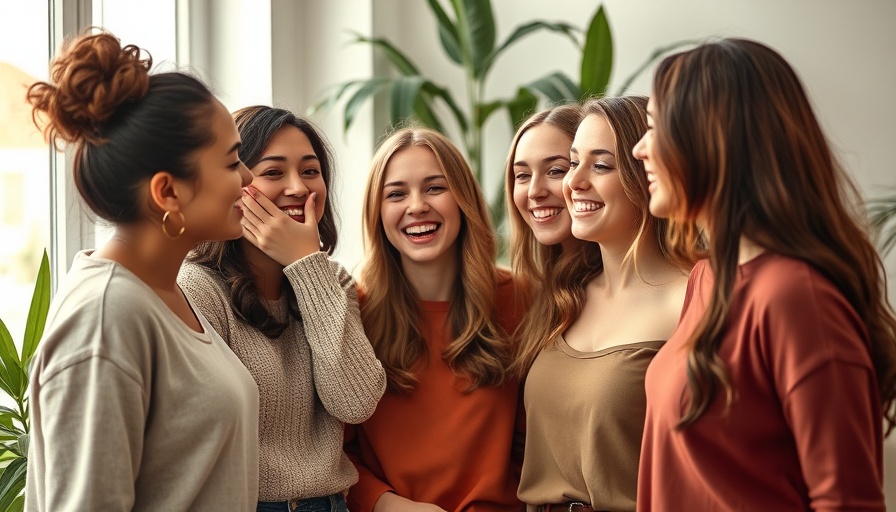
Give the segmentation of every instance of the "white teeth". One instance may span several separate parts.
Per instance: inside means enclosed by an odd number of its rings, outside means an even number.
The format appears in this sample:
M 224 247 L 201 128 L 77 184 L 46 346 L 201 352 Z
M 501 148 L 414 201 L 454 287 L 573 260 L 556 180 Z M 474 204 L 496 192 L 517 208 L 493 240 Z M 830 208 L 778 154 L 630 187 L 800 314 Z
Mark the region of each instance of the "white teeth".
M 574 201 L 573 204 L 576 212 L 585 212 L 596 211 L 602 208 L 604 204 L 591 201 L 584 202 L 582 201 Z
M 531 210 L 532 215 L 537 219 L 541 219 L 551 217 L 560 214 L 562 210 L 561 208 L 540 208 Z
M 301 209 L 287 209 L 283 210 L 287 215 L 292 216 L 303 216 L 304 214 L 303 210 Z
M 436 230 L 438 226 L 435 224 L 426 224 L 422 225 L 409 226 L 405 229 L 405 233 L 414 235 L 425 234 Z

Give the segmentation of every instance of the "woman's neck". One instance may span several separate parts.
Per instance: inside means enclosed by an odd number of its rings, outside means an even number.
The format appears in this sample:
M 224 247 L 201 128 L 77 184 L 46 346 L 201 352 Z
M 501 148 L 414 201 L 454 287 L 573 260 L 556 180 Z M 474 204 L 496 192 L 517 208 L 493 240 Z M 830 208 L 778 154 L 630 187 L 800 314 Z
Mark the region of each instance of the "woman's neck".
M 681 276 L 685 273 L 666 259 L 657 243 L 643 243 L 636 253 L 625 260 L 632 243 L 627 244 L 600 244 L 603 269 L 599 277 L 607 287 L 613 290 L 621 290 L 635 286 L 647 285 L 651 286 L 665 284 Z
M 149 286 L 157 291 L 170 292 L 177 290 L 176 279 L 183 262 L 193 245 L 192 241 L 183 239 L 169 240 L 158 227 L 147 223 L 133 226 L 117 226 L 112 237 L 104 246 L 94 251 L 93 256 L 114 261 L 126 268 Z
M 438 259 L 426 262 L 416 262 L 403 257 L 401 262 L 404 275 L 413 291 L 418 299 L 428 301 L 450 301 L 453 292 L 459 270 L 458 258 L 453 251 L 449 251 Z
M 284 277 L 283 271 L 284 267 L 248 241 L 242 237 L 239 242 L 242 251 L 249 268 L 248 269 L 252 274 L 254 282 L 260 296 L 268 300 L 275 300 L 280 298 L 282 293 L 282 284 Z

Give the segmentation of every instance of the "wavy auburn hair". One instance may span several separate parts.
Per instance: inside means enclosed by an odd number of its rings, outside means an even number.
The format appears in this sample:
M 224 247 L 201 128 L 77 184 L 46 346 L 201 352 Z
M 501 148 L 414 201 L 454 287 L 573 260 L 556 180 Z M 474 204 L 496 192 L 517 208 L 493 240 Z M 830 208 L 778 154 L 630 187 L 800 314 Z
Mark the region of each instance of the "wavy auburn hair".
M 431 150 L 448 183 L 448 189 L 461 210 L 461 226 L 455 246 L 458 259 L 458 272 L 450 301 L 449 323 L 454 340 L 443 351 L 442 358 L 454 372 L 469 378 L 468 392 L 482 386 L 494 386 L 503 383 L 508 359 L 508 343 L 495 315 L 495 294 L 499 281 L 510 277 L 499 273 L 495 265 L 497 241 L 490 222 L 486 203 L 468 165 L 456 147 L 444 136 L 430 129 L 413 127 L 399 130 L 385 140 L 374 154 L 364 200 L 363 224 L 365 255 L 360 281 L 366 299 L 361 309 L 362 320 L 369 340 L 386 370 L 389 389 L 394 392 L 411 393 L 418 383 L 413 369 L 428 352 L 418 324 L 420 316 L 418 301 L 404 275 L 399 253 L 386 237 L 381 216 L 386 168 L 393 155 L 414 145 Z
M 284 321 L 277 320 L 266 307 L 256 288 L 253 271 L 244 257 L 242 246 L 243 238 L 234 240 L 207 242 L 198 245 L 188 256 L 189 260 L 213 270 L 223 278 L 229 290 L 229 298 L 236 317 L 241 321 L 257 329 L 269 338 L 278 338 L 290 323 L 300 317 L 294 292 L 284 276 L 280 287 L 288 299 L 289 315 Z M 333 178 L 333 155 L 328 143 L 320 131 L 309 121 L 287 110 L 265 106 L 250 106 L 234 112 L 233 116 L 242 141 L 238 156 L 250 169 L 258 163 L 269 143 L 280 129 L 287 126 L 295 127 L 306 135 L 320 163 L 321 174 L 327 190 L 331 190 Z M 322 249 L 330 255 L 334 251 L 337 241 L 336 215 L 332 202 L 327 200 L 318 225 Z
M 850 303 L 869 330 L 870 348 L 889 434 L 896 422 L 896 322 L 885 294 L 885 273 L 880 259 L 865 230 L 856 189 L 832 153 L 797 74 L 777 52 L 757 42 L 740 39 L 725 39 L 668 57 L 659 64 L 654 79 L 656 154 L 669 172 L 673 196 L 679 198 L 672 211 L 672 241 L 685 253 L 697 245 L 699 236 L 696 222 L 701 213 L 707 222 L 709 263 L 715 278 L 708 309 L 688 343 L 687 378 L 690 401 L 677 427 L 684 428 L 695 422 L 707 409 L 720 389 L 730 406 L 735 392 L 718 350 L 731 308 L 731 295 L 736 278 L 740 238 L 744 237 L 770 251 L 807 262 L 831 281 Z

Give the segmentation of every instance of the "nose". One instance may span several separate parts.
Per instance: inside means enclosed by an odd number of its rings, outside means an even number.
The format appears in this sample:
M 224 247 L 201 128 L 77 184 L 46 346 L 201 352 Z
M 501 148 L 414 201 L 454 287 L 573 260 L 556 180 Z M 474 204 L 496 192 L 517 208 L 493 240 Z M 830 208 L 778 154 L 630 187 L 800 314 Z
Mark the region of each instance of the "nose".
M 429 206 L 424 196 L 419 193 L 410 193 L 408 200 L 407 214 L 414 215 L 425 213 L 429 211 Z
M 634 157 L 639 160 L 646 160 L 647 156 L 645 149 L 645 140 L 647 136 L 646 131 L 645 133 L 632 149 L 632 153 Z
M 590 186 L 590 182 L 586 177 L 586 167 L 583 162 L 580 162 L 578 166 L 571 168 L 564 178 L 563 183 L 564 189 L 575 190 L 582 190 L 587 188 Z
M 239 168 L 239 172 L 241 180 L 241 188 L 249 185 L 252 181 L 252 174 L 244 163 L 240 162 Z
M 309 190 L 302 178 L 299 172 L 291 172 L 287 180 L 286 186 L 284 190 L 284 195 L 302 197 L 308 194 Z
M 548 191 L 545 185 L 546 176 L 540 172 L 533 172 L 529 182 L 528 197 L 531 199 L 538 199 L 543 198 L 548 195 Z

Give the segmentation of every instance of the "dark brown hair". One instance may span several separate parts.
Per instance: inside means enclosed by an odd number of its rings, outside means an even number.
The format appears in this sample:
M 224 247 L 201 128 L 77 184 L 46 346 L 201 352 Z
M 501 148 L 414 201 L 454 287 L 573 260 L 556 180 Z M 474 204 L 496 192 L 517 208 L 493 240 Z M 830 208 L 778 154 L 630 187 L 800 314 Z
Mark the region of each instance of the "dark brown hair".
M 229 290 L 229 297 L 236 317 L 271 338 L 276 338 L 287 328 L 290 322 L 300 318 L 294 292 L 284 277 L 280 286 L 287 299 L 290 315 L 283 321 L 277 320 L 266 307 L 256 288 L 252 270 L 245 258 L 241 247 L 242 239 L 204 242 L 191 252 L 188 259 L 214 271 L 223 278 Z M 271 140 L 279 129 L 285 126 L 292 126 L 303 132 L 308 138 L 320 164 L 321 175 L 327 190 L 331 190 L 333 175 L 333 155 L 328 143 L 318 129 L 309 121 L 287 110 L 265 106 L 251 106 L 235 111 L 233 115 L 242 143 L 239 149 L 239 157 L 250 169 L 257 164 Z M 318 226 L 322 249 L 331 255 L 337 243 L 336 213 L 331 201 L 326 201 Z
M 759 43 L 740 39 L 726 39 L 666 58 L 659 65 L 654 78 L 656 155 L 669 171 L 673 196 L 680 198 L 673 207 L 673 243 L 683 252 L 694 252 L 700 237 L 695 220 L 704 211 L 709 237 L 708 246 L 709 263 L 715 279 L 707 312 L 688 342 L 687 380 L 690 399 L 679 424 L 680 429 L 692 424 L 706 411 L 721 388 L 730 406 L 735 392 L 718 350 L 726 327 L 737 270 L 740 238 L 744 237 L 770 251 L 807 262 L 835 285 L 867 326 L 882 404 L 889 431 L 896 420 L 892 406 L 896 397 L 896 321 L 885 295 L 885 274 L 878 255 L 864 228 L 856 189 L 832 153 L 797 74 L 777 52 Z
M 139 219 L 143 203 L 137 196 L 138 186 L 163 169 L 179 179 L 195 179 L 195 152 L 213 142 L 213 134 L 203 121 L 214 108 L 214 97 L 202 82 L 188 75 L 176 72 L 149 75 L 152 57 L 142 58 L 140 49 L 132 45 L 122 47 L 118 39 L 108 32 L 86 33 L 66 42 L 59 56 L 51 63 L 50 82 L 37 82 L 28 89 L 27 98 L 32 105 L 34 121 L 58 148 L 61 141 L 75 146 L 73 169 L 74 181 L 81 196 L 92 211 L 102 218 L 114 223 L 130 223 Z

